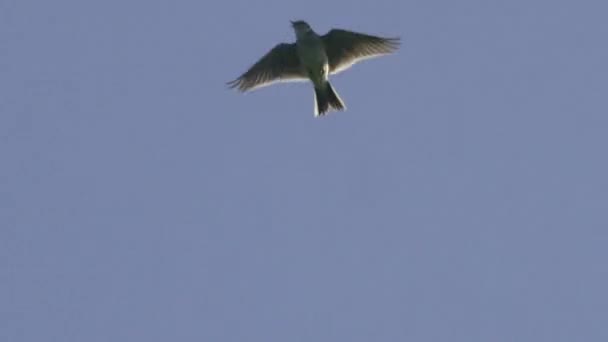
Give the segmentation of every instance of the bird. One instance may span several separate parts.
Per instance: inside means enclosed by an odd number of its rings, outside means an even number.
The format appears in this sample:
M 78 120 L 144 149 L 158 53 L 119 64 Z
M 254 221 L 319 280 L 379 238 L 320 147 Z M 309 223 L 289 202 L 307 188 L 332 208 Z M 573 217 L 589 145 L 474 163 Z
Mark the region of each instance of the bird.
M 394 53 L 400 47 L 400 37 L 387 38 L 335 28 L 331 29 L 324 35 L 318 35 L 309 24 L 302 20 L 290 21 L 296 37 L 296 43 L 280 43 L 276 45 L 247 70 L 237 78 L 227 83 L 228 86 L 242 92 L 246 92 L 278 82 L 303 81 L 311 81 L 314 88 L 314 117 L 323 116 L 332 111 L 342 111 L 346 109 L 345 104 L 329 82 L 329 76 L 343 71 L 362 60 Z

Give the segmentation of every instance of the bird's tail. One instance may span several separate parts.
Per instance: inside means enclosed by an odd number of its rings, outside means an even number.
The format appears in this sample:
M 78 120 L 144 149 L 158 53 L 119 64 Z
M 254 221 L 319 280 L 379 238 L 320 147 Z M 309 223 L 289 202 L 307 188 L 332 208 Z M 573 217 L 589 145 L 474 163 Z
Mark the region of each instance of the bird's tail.
M 322 116 L 326 114 L 331 109 L 340 111 L 346 109 L 344 104 L 329 82 L 325 82 L 321 87 L 315 87 L 315 99 L 316 105 L 315 116 Z

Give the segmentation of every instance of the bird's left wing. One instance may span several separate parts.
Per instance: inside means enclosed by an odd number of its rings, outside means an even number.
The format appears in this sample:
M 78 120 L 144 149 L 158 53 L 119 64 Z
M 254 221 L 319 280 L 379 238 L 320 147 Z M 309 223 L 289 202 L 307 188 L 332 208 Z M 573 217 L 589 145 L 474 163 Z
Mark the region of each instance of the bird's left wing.
M 241 91 L 248 91 L 280 81 L 305 80 L 307 76 L 298 58 L 295 44 L 282 43 L 277 45 L 238 78 L 228 83 L 231 88 L 236 88 Z
M 400 44 L 400 38 L 385 38 L 354 32 L 338 29 L 333 29 L 326 33 L 322 38 L 328 56 L 330 73 L 335 74 L 348 68 L 357 62 L 366 59 L 378 56 L 389 54 L 397 50 Z

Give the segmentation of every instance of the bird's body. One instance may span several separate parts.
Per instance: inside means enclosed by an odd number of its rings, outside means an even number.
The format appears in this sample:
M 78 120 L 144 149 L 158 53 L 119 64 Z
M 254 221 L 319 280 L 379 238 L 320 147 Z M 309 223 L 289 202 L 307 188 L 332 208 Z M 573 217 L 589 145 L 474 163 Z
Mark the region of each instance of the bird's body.
M 313 34 L 309 34 L 296 41 L 296 49 L 298 57 L 308 76 L 315 86 L 319 85 L 328 79 L 328 58 L 324 48 L 323 43 L 319 36 Z
M 228 84 L 242 91 L 247 91 L 279 81 L 310 80 L 313 84 L 315 92 L 315 116 L 323 115 L 332 109 L 337 110 L 344 110 L 345 106 L 329 82 L 329 75 L 346 69 L 359 60 L 393 52 L 398 48 L 399 38 L 383 38 L 342 30 L 334 29 L 323 36 L 316 34 L 308 24 L 303 21 L 294 21 L 292 25 L 296 34 L 296 43 L 292 44 L 281 43 L 276 46 L 240 77 Z
M 296 45 L 297 56 L 308 77 L 313 84 L 315 92 L 315 116 L 322 115 L 326 113 L 330 108 L 341 110 L 345 109 L 344 103 L 333 89 L 328 81 L 329 75 L 329 61 L 322 38 L 313 31 L 308 24 L 301 21 L 293 23 L 297 38 Z

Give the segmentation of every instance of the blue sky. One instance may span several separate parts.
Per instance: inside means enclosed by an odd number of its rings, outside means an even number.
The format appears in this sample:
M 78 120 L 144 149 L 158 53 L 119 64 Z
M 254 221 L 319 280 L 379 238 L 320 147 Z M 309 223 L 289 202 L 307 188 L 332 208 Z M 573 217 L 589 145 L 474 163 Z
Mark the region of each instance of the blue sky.
M 607 5 L 599 1 L 348 1 L 268 2 L 234 1 L 6 1 L 0 4 L 0 341 L 486 341 L 606 341 L 608 309 L 608 160 Z M 399 53 L 359 64 L 331 80 L 349 109 L 320 119 L 313 118 L 313 93 L 309 83 L 280 84 L 242 95 L 225 87 L 225 82 L 235 78 L 278 42 L 295 39 L 288 20 L 305 19 L 321 34 L 334 27 L 403 38 Z

